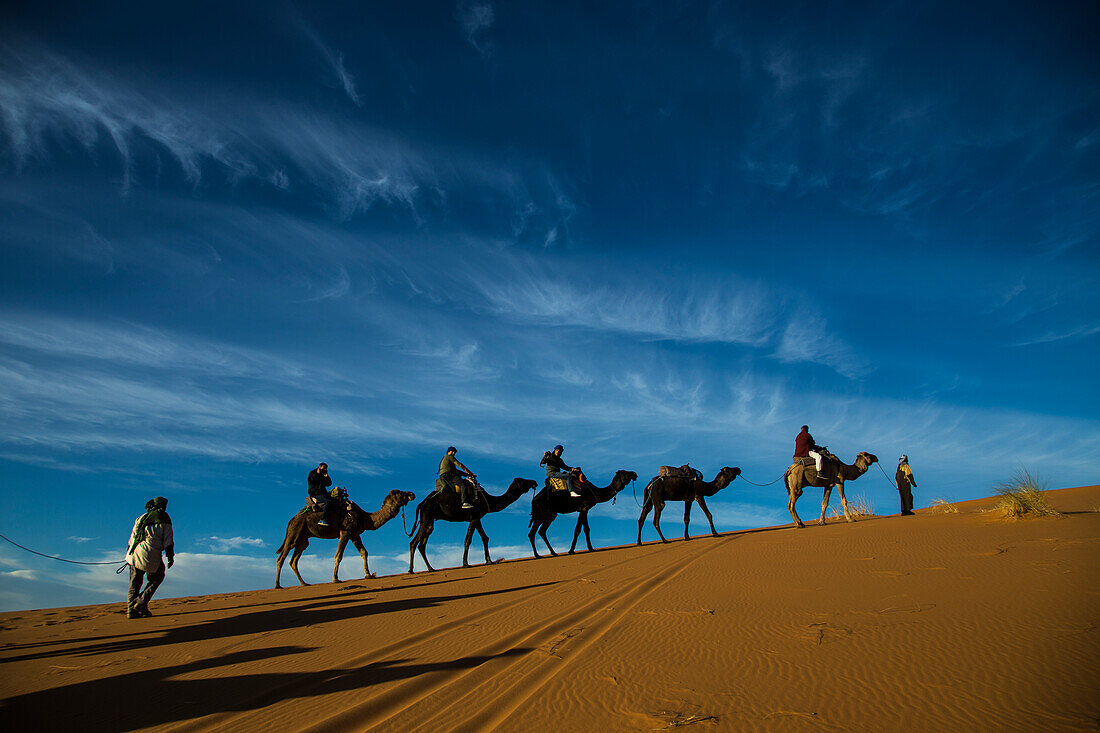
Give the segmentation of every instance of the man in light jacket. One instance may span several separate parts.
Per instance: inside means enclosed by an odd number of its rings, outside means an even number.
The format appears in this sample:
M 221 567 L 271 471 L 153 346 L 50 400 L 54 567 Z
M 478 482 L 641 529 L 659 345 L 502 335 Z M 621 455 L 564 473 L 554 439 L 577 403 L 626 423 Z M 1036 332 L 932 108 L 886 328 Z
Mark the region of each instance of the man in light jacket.
M 145 504 L 147 512 L 137 518 L 130 538 L 126 560 L 130 567 L 130 582 L 127 599 L 127 618 L 132 619 L 152 617 L 147 605 L 165 577 L 166 568 L 162 559 L 162 552 L 166 555 L 168 569 L 174 564 L 174 540 L 171 519 L 166 511 L 167 499 L 163 497 L 156 497 Z M 147 574 L 149 583 L 141 590 Z
M 900 497 L 901 507 L 901 514 L 906 516 L 913 515 L 913 498 L 911 488 L 916 486 L 912 471 L 908 463 L 908 459 L 907 455 L 902 455 L 899 459 L 899 463 L 895 478 Z

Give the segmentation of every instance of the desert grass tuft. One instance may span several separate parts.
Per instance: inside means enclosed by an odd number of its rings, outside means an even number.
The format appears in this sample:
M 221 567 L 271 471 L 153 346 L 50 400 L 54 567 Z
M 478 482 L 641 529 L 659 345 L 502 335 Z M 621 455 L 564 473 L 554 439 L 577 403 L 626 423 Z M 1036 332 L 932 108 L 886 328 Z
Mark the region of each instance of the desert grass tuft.
M 1025 468 L 1019 468 L 1008 480 L 998 483 L 995 487 L 999 498 L 994 508 L 1008 518 L 1018 518 L 1026 516 L 1061 516 L 1061 514 L 1048 505 L 1045 498 L 1045 492 L 1048 487 L 1046 482 L 1038 480 Z
M 936 498 L 931 502 L 930 507 L 932 513 L 953 514 L 959 511 L 955 505 L 944 498 Z
M 854 517 L 874 515 L 874 505 L 868 501 L 865 495 L 859 494 L 848 499 L 849 512 Z M 830 504 L 831 518 L 842 518 L 844 515 L 842 506 L 838 505 Z

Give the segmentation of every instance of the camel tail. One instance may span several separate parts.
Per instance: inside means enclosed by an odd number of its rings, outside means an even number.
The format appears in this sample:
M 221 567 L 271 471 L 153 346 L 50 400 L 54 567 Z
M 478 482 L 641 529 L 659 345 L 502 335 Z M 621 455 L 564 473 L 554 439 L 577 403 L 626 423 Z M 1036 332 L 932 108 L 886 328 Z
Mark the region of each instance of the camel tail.
M 287 545 L 291 535 L 290 527 L 297 515 L 294 516 L 288 523 L 286 532 L 283 540 L 275 552 L 277 556 L 281 554 Z

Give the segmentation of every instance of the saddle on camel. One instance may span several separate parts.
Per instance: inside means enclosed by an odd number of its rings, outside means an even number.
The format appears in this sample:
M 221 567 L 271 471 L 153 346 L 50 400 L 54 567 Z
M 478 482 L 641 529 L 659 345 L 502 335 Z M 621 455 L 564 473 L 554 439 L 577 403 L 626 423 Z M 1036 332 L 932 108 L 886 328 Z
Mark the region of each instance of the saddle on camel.
M 566 480 L 561 477 L 556 476 L 545 479 L 545 484 L 551 491 L 569 491 L 570 487 Z M 579 489 L 583 487 L 587 484 L 587 478 L 580 467 L 574 467 L 568 472 L 573 482 L 573 486 Z
M 435 494 L 445 501 L 449 501 L 453 499 L 457 507 L 460 503 L 462 508 L 472 508 L 472 500 L 481 499 L 484 489 L 475 478 L 457 477 L 448 478 L 438 477 L 435 483 Z M 466 501 L 462 502 L 465 497 Z
M 565 490 L 572 498 L 580 498 L 578 478 L 580 471 L 580 467 L 571 467 L 563 461 L 562 456 L 565 447 L 560 444 L 555 446 L 553 451 L 545 451 L 539 465 L 545 467 L 546 473 L 545 487 L 548 492 Z
M 792 474 L 803 473 L 810 484 L 817 479 L 824 481 L 836 481 L 841 465 L 840 459 L 829 451 L 826 446 L 819 446 L 817 452 L 821 454 L 822 464 L 821 472 L 817 471 L 815 458 L 808 456 L 801 457 L 797 456 L 793 457 L 793 461 L 788 471 Z
M 347 490 L 338 486 L 332 488 L 328 493 L 331 506 L 331 516 L 338 520 L 335 524 L 339 525 L 339 521 L 345 515 L 351 502 Z M 323 503 L 314 496 L 307 496 L 307 505 L 299 511 L 296 516 L 306 515 L 315 513 L 322 514 L 325 508 Z
M 692 468 L 688 463 L 678 467 L 670 466 L 660 466 L 658 472 L 658 478 L 674 477 L 677 478 L 688 478 L 703 481 L 703 473 L 697 469 Z

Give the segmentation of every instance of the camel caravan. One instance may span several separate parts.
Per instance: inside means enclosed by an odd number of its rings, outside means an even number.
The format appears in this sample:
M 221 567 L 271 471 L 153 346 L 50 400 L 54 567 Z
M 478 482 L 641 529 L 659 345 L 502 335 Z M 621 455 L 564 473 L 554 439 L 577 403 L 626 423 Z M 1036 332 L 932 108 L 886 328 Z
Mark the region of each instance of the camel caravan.
M 275 587 L 279 589 L 282 566 L 289 555 L 291 568 L 301 585 L 308 585 L 299 572 L 298 563 L 311 538 L 338 540 L 333 567 L 333 582 L 339 582 L 338 569 L 349 540 L 362 557 L 365 578 L 375 578 L 369 569 L 368 554 L 359 536 L 365 531 L 375 530 L 400 514 L 405 522 L 404 507 L 417 498 L 413 492 L 392 490 L 376 512 L 366 512 L 348 497 L 346 489 L 332 486 L 327 464 L 322 463 L 308 474 L 308 504 L 289 520 L 283 542 L 277 550 Z M 434 490 L 416 506 L 412 529 L 405 530 L 409 538 L 409 573 L 413 573 L 415 555 L 418 550 L 428 571 L 434 571 L 425 549 L 437 521 L 467 523 L 461 567 L 470 567 L 468 556 L 474 532 L 482 539 L 486 566 L 494 563 L 489 551 L 489 539 L 482 522 L 487 515 L 502 511 L 539 485 L 535 480 L 516 477 L 502 494 L 495 496 L 483 489 L 474 473 L 457 459 L 457 449 L 451 446 L 441 460 Z M 535 559 L 540 557 L 535 537 L 540 536 L 552 556 L 557 556 L 546 531 L 560 514 L 578 514 L 569 553 L 573 555 L 582 530 L 588 551 L 593 551 L 587 514 L 598 505 L 611 501 L 639 476 L 633 471 L 619 469 L 605 488 L 592 484 L 580 468 L 567 465 L 562 458 L 564 448 L 560 445 L 544 453 L 540 466 L 547 470 L 543 486 L 532 498 L 528 536 Z M 845 464 L 823 447 L 816 445 L 805 424 L 796 439 L 794 459 L 783 475 L 788 495 L 788 510 L 797 528 L 805 528 L 794 507 L 806 487 L 823 488 L 822 512 L 818 523 L 824 525 L 832 489 L 837 488 L 846 522 L 853 522 L 845 492 L 845 482 L 859 478 L 879 459 L 869 452 L 859 452 L 853 465 Z M 693 502 L 698 504 L 707 519 L 712 536 L 719 536 L 706 500 L 731 484 L 741 473 L 741 468 L 725 466 L 708 482 L 698 470 L 686 464 L 678 467 L 664 466 L 645 485 L 638 524 L 637 544 L 641 546 L 643 525 L 652 510 L 652 523 L 661 541 L 667 543 L 659 523 L 666 501 L 684 502 L 684 540 L 691 540 L 688 529 Z

